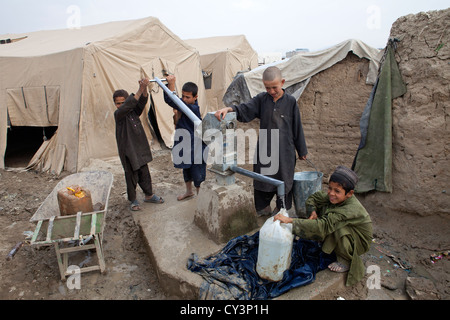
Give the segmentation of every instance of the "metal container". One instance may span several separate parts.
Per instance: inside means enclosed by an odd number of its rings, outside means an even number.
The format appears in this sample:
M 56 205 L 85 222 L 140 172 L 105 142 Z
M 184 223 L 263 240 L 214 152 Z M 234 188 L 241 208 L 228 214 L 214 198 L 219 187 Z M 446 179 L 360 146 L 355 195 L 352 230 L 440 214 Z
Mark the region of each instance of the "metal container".
M 296 215 L 300 218 L 310 218 L 306 211 L 305 203 L 309 196 L 318 191 L 322 190 L 322 185 L 323 173 L 316 171 L 309 171 L 307 172 L 298 172 L 294 174 L 293 193 L 293 197 Z

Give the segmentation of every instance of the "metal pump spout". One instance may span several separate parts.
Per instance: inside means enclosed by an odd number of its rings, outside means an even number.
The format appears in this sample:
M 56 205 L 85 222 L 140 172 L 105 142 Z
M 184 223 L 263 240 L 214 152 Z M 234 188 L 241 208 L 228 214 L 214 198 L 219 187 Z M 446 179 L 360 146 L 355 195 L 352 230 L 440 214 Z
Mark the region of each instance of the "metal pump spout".
M 234 172 L 254 179 L 255 180 L 267 183 L 273 185 L 277 187 L 277 193 L 280 198 L 283 198 L 285 195 L 285 185 L 283 181 L 277 180 L 257 173 L 243 169 L 239 167 L 235 166 L 230 166 L 230 170 Z

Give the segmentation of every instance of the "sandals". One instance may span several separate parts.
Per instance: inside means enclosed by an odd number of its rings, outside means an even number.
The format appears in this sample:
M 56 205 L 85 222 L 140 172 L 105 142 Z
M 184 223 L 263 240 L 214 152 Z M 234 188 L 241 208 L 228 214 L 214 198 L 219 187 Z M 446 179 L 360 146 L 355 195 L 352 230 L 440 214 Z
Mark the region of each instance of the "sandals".
M 149 199 L 144 199 L 144 202 L 151 203 L 155 203 L 160 204 L 164 203 L 164 199 L 163 198 L 156 195 L 154 195 Z M 141 208 L 138 200 L 136 200 L 132 202 L 130 206 L 130 210 L 135 212 L 141 210 Z
M 158 196 L 155 194 L 151 197 L 153 198 L 148 199 L 144 199 L 144 202 L 149 203 L 153 203 L 162 204 L 164 203 L 164 199 L 163 198 Z
M 349 269 L 349 267 L 348 266 L 338 262 L 333 262 L 335 263 L 331 263 L 328 267 L 331 271 L 339 273 L 343 273 L 348 271 Z
M 133 211 L 139 211 L 141 210 L 139 202 L 136 200 L 132 202 L 130 206 L 130 210 Z

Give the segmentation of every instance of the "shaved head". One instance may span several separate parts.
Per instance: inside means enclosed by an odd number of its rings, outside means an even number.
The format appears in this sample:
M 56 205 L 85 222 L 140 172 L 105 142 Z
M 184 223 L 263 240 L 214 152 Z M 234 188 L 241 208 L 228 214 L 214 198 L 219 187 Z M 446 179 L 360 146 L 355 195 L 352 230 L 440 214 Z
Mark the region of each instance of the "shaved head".
M 285 79 L 282 79 L 282 75 L 280 69 L 276 67 L 272 66 L 267 68 L 264 72 L 263 77 L 263 82 L 267 93 L 273 98 L 274 102 L 278 101 L 282 96 L 283 98 L 284 92 L 283 87 L 285 83 Z
M 266 69 L 263 74 L 263 81 L 273 81 L 278 79 L 281 80 L 282 78 L 281 70 L 278 68 L 273 66 Z

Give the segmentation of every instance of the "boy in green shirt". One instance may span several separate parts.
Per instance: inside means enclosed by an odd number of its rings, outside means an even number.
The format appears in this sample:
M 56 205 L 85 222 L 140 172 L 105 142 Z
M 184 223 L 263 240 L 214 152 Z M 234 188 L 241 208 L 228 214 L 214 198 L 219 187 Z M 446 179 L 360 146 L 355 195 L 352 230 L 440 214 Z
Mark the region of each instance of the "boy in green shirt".
M 307 211 L 312 213 L 309 219 L 293 219 L 279 214 L 273 218 L 284 223 L 293 223 L 293 233 L 301 238 L 323 242 L 322 247 L 323 252 L 329 254 L 334 251 L 338 260 L 327 267 L 333 272 L 348 272 L 346 285 L 351 286 L 360 281 L 365 276 L 365 269 L 360 256 L 369 250 L 372 239 L 372 223 L 369 214 L 354 195 L 354 189 L 358 181 L 356 173 L 345 167 L 339 166 L 330 178 L 328 192 L 320 191 L 310 196 L 306 202 Z

